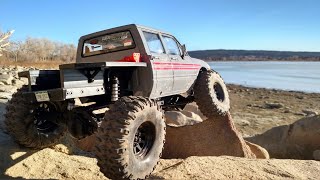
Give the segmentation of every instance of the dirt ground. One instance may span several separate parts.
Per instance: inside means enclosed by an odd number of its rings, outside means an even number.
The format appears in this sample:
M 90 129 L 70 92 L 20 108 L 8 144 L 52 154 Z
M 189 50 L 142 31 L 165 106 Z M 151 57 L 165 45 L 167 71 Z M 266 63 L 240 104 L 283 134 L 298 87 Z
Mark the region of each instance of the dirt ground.
M 225 156 L 218 157 L 190 157 L 186 159 L 175 159 L 165 160 L 161 159 L 155 171 L 150 177 L 150 179 L 238 179 L 312 179 L 316 180 L 320 175 L 320 162 L 316 161 L 296 160 L 280 160 L 276 159 L 266 160 L 256 160 Z M 81 155 L 68 155 L 48 148 L 40 151 L 28 151 L 22 150 L 13 154 L 14 162 L 11 166 L 7 168 L 4 175 L 0 176 L 1 179 L 12 179 L 16 178 L 21 179 L 93 179 L 99 180 L 107 179 L 99 170 L 96 159 L 94 158 Z
M 212 157 L 195 157 L 193 156 L 185 159 L 162 159 L 154 172 L 150 178 L 153 179 L 319 179 L 320 173 L 320 161 L 308 160 L 272 159 L 266 160 L 248 159 L 228 156 Z M 33 150 L 21 147 L 14 142 L 10 136 L 6 134 L 2 126 L 6 100 L 0 98 L 0 179 L 73 179 L 106 179 L 100 171 L 97 165 L 97 161 L 92 154 L 80 151 L 75 151 L 72 146 L 71 149 L 63 145 L 58 145 L 53 148 L 48 148 L 41 150 Z M 229 85 L 232 106 L 231 113 L 238 130 L 245 136 L 249 136 L 260 133 L 279 125 L 289 124 L 307 115 L 309 111 L 320 112 L 320 94 L 313 94 L 303 93 L 241 87 L 242 86 Z
M 290 124 L 308 115 L 308 111 L 312 111 L 316 113 L 320 113 L 320 94 L 314 93 L 308 93 L 288 91 L 274 90 L 259 88 L 251 88 L 235 85 L 230 85 L 228 86 L 231 102 L 231 113 L 238 130 L 245 136 L 250 136 L 262 133 L 272 128 L 277 126 Z M 271 104 L 270 103 L 280 107 L 271 108 L 266 104 Z

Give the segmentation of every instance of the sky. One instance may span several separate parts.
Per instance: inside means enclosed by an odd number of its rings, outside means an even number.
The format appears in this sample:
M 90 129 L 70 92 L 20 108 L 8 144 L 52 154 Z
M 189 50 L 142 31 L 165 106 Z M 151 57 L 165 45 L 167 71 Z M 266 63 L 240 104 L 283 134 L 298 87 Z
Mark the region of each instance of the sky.
M 11 40 L 22 40 L 27 37 L 46 38 L 56 41 L 67 43 L 72 43 L 76 45 L 80 36 L 113 27 L 134 23 L 159 29 L 173 34 L 182 44 L 186 44 L 188 50 L 223 49 L 269 50 L 306 51 L 320 51 L 320 0 L 192 0 L 119 0 L 115 1 L 103 0 L 0 0 L 0 27 L 1 31 L 16 30 Z

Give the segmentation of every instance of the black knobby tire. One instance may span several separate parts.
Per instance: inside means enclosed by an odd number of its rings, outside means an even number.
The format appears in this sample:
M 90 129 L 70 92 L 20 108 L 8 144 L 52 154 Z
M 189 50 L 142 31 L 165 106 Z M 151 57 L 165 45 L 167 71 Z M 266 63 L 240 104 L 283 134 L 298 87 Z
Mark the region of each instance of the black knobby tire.
M 35 118 L 34 113 L 31 112 L 38 107 L 39 103 L 32 103 L 26 100 L 23 95 L 23 92 L 25 92 L 29 89 L 27 87 L 23 87 L 19 90 L 14 94 L 13 94 L 12 98 L 8 103 L 6 107 L 5 122 L 7 130 L 15 139 L 19 144 L 29 147 L 39 149 L 51 146 L 57 143 L 64 134 L 66 127 L 52 122 L 46 122 L 39 125 L 35 125 Z M 54 108 L 52 104 L 48 104 Z
M 100 169 L 108 178 L 115 179 L 143 179 L 149 176 L 152 172 L 160 159 L 165 141 L 165 121 L 162 110 L 156 102 L 147 98 L 130 96 L 128 97 L 123 97 L 113 104 L 108 112 L 106 112 L 105 118 L 97 132 L 97 143 L 95 147 L 95 151 Z
M 194 87 L 194 93 L 195 101 L 197 104 L 200 110 L 205 116 L 209 117 L 219 115 L 224 115 L 229 111 L 230 107 L 230 103 L 229 96 L 226 85 L 220 75 L 216 72 L 212 70 L 207 70 L 209 71 L 202 71 L 200 72 Z

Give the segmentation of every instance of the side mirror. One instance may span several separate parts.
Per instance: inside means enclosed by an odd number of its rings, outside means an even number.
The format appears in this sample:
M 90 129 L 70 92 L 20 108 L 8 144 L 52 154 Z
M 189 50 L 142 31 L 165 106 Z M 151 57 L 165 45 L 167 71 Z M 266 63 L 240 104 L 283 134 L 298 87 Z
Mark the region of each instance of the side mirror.
M 181 47 L 182 53 L 182 58 L 184 58 L 187 54 L 186 46 L 184 43 Z

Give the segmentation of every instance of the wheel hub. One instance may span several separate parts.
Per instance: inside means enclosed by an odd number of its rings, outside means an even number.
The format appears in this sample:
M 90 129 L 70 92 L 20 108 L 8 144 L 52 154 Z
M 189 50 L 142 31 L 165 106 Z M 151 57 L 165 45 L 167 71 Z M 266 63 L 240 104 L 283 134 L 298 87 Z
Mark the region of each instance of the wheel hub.
M 213 89 L 214 87 L 214 91 L 218 100 L 221 102 L 223 102 L 225 99 L 225 97 L 222 86 L 218 83 L 215 83 Z
M 50 119 L 54 118 L 54 117 L 56 114 L 57 113 L 56 108 L 53 104 L 51 104 L 44 102 L 45 103 L 41 103 L 33 110 L 30 112 L 32 113 L 34 118 L 34 122 L 33 122 L 39 132 L 43 133 L 47 133 L 51 132 L 59 126 L 51 120 Z
M 143 122 L 139 127 L 136 133 L 134 138 L 133 149 L 134 155 L 139 158 L 144 158 L 149 152 L 153 145 L 155 138 L 155 126 L 150 122 Z

